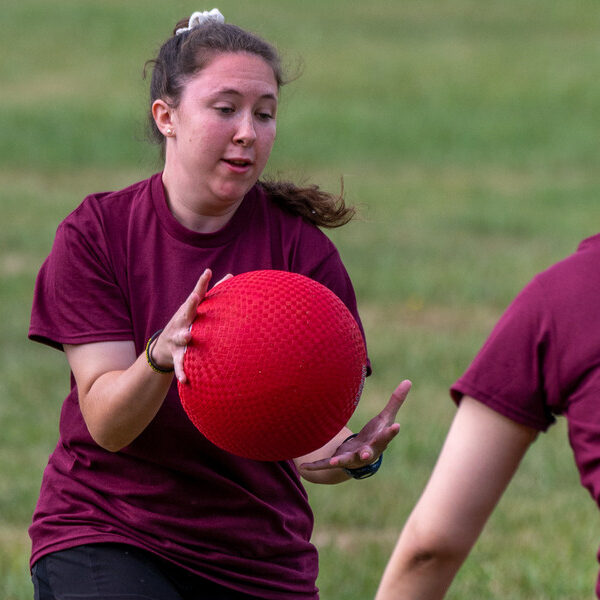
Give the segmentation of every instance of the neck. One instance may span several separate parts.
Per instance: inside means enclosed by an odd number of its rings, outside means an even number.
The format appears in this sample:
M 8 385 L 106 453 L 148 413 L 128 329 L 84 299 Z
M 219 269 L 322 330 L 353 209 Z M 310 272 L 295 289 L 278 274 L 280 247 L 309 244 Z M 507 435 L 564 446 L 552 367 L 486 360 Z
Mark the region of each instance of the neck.
M 168 207 L 178 222 L 188 229 L 200 233 L 212 233 L 224 227 L 234 215 L 243 198 L 224 206 L 219 206 L 200 197 L 191 190 L 197 189 L 193 182 L 185 180 L 185 177 L 175 176 L 165 170 L 162 178 Z

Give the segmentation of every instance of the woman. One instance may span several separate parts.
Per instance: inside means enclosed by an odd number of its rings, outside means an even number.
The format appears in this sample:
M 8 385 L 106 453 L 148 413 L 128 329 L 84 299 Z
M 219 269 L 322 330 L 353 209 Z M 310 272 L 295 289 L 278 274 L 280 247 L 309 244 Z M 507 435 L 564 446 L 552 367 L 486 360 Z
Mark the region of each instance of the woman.
M 596 502 L 600 504 L 600 314 L 598 310 L 600 234 L 583 241 L 576 252 L 537 276 L 520 293 L 502 317 L 467 371 L 453 386 L 451 392 L 459 407 L 430 480 L 406 524 L 384 574 L 376 600 L 420 599 L 431 600 L 443 597 L 513 475 L 530 444 L 555 421 L 555 415 L 564 415 L 567 420 L 570 442 L 582 482 Z M 596 594 L 600 599 L 600 579 L 596 585 Z
M 199 434 L 182 411 L 173 374 L 184 382 L 183 355 L 196 309 L 212 280 L 256 269 L 282 269 L 306 274 L 331 288 L 346 304 L 359 322 L 353 289 L 335 248 L 316 226 L 338 226 L 348 221 L 352 211 L 315 187 L 300 189 L 288 183 L 258 183 L 275 139 L 278 92 L 283 80 L 276 50 L 256 36 L 226 23 L 216 9 L 181 21 L 154 61 L 151 88 L 151 125 L 163 148 L 164 171 L 120 191 L 90 195 L 59 227 L 52 250 L 37 278 L 29 337 L 64 350 L 72 372 L 71 391 L 62 408 L 59 441 L 46 469 L 30 532 L 33 543 L 31 562 L 36 598 L 153 598 L 164 600 L 187 598 L 316 598 L 317 553 L 310 541 L 313 520 L 299 476 L 318 483 L 336 483 L 374 472 L 382 451 L 399 430 L 393 420 L 410 384 L 402 383 L 384 410 L 355 437 L 346 427 L 322 449 L 293 461 L 267 463 L 238 458 L 215 447 Z

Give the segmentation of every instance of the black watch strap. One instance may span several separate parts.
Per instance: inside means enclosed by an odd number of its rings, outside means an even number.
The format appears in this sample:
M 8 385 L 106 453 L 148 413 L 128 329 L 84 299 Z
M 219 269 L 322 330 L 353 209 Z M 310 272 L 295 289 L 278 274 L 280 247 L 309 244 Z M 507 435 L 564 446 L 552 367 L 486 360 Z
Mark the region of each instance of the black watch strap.
M 368 465 L 367 465 L 353 469 L 348 468 L 344 468 L 344 471 L 351 477 L 355 479 L 364 479 L 373 476 L 379 469 L 381 465 L 383 457 L 383 452 L 376 461 Z

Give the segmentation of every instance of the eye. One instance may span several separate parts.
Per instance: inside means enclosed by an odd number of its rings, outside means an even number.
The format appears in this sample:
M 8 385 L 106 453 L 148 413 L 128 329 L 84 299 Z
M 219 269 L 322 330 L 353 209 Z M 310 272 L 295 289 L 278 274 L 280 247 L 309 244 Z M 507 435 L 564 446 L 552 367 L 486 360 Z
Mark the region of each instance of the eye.
M 231 114 L 235 111 L 232 107 L 226 106 L 218 106 L 214 108 L 220 113 L 223 114 Z
M 263 121 L 268 121 L 275 118 L 274 115 L 268 112 L 258 112 L 257 115 L 258 118 Z

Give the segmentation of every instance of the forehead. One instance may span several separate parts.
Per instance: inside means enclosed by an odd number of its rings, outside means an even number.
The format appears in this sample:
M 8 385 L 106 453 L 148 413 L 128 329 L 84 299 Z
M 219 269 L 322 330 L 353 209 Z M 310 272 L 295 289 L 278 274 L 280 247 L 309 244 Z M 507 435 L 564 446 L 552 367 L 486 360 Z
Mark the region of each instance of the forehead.
M 260 96 L 270 96 L 276 99 L 278 90 L 276 79 L 272 67 L 262 58 L 256 55 L 248 53 L 237 52 L 235 53 L 221 53 L 214 56 L 203 69 L 194 74 L 187 82 L 185 87 L 195 94 L 209 95 L 217 93 L 222 90 L 236 91 L 243 94 L 254 94 Z

